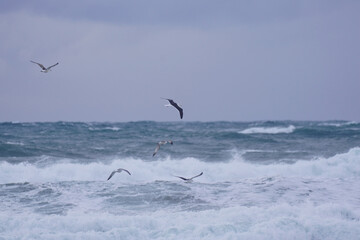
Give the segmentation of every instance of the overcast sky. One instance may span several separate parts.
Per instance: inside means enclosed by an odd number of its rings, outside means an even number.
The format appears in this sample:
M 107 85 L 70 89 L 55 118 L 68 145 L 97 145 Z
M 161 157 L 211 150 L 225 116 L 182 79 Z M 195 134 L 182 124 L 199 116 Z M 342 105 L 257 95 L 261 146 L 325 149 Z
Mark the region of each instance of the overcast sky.
M 219 120 L 236 121 L 269 120 L 345 120 L 360 121 L 360 1 L 314 0 L 293 1 L 283 0 L 265 0 L 261 1 L 235 0 L 218 1 L 204 0 L 105 1 L 99 0 L 70 1 L 32 0 L 1 0 L 0 5 L 0 121 L 179 121 L 179 115 L 175 108 L 165 108 L 166 101 L 159 97 L 172 98 L 184 108 L 184 121 L 215 121 Z M 29 60 L 40 62 L 47 66 L 60 62 L 50 73 L 40 73 L 41 69 Z

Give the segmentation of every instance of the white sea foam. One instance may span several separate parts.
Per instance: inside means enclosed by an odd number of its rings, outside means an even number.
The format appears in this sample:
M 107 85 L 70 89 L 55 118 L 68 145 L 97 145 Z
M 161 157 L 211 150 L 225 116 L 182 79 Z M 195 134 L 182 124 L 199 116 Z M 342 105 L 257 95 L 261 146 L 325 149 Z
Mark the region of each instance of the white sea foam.
M 239 132 L 239 133 L 244 134 L 260 134 L 258 133 L 265 134 L 271 134 L 288 133 L 292 133 L 296 128 L 295 126 L 291 125 L 287 126 L 289 127 L 255 127 L 249 128 Z
M 360 234 L 360 212 L 359 203 L 356 197 L 359 193 L 357 189 L 360 175 L 360 148 L 354 148 L 345 153 L 336 155 L 332 157 L 298 161 L 293 164 L 277 164 L 263 165 L 246 162 L 241 157 L 241 153 L 233 155 L 233 160 L 226 162 L 209 163 L 192 158 L 159 160 L 154 162 L 137 159 L 117 159 L 107 164 L 101 162 L 88 164 L 68 163 L 58 163 L 41 167 L 30 164 L 18 164 L 0 163 L 0 183 L 27 182 L 46 182 L 55 191 L 60 191 L 61 195 L 50 200 L 76 204 L 61 215 L 51 215 L 36 213 L 31 205 L 17 211 L 21 204 L 20 197 L 38 196 L 37 192 L 29 193 L 22 193 L 18 200 L 8 200 L 0 210 L 0 240 L 7 239 L 148 239 L 303 239 L 357 239 Z M 200 199 L 220 208 L 197 211 L 182 211 L 173 207 L 153 208 L 150 203 L 148 209 L 128 212 L 118 210 L 127 206 L 111 205 L 105 209 L 107 196 L 98 195 L 105 190 L 106 194 L 118 191 L 119 183 L 124 183 L 128 191 L 133 184 L 158 180 L 180 181 L 171 174 L 191 176 L 201 171 L 205 172 L 203 176 L 196 178 L 196 182 L 217 184 L 190 184 L 190 192 L 194 199 Z M 117 174 L 109 181 L 117 184 L 109 184 L 106 180 L 111 171 L 122 166 L 131 171 L 132 175 Z M 50 183 L 59 181 L 97 181 L 85 185 L 69 183 L 70 187 Z M 174 190 L 168 193 L 162 196 L 173 195 Z M 176 190 L 174 194 L 179 194 L 180 190 Z M 309 196 L 303 196 L 304 193 L 309 193 Z M 5 204 L 14 204 L 9 207 Z
M 280 153 L 278 152 L 287 153 L 300 153 L 304 151 L 290 150 L 281 150 L 283 151 L 277 150 L 271 150 L 255 149 L 245 149 L 247 150 L 243 150 L 239 153 L 241 153 L 241 155 L 243 155 L 247 153 Z M 232 150 L 229 152 L 231 152 L 236 155 L 237 153 L 238 155 L 238 151 L 236 150 Z
M 359 123 L 354 121 L 350 121 L 348 122 L 340 122 L 342 123 L 334 122 L 323 122 L 318 125 L 322 126 L 329 126 L 340 127 L 345 126 L 358 124 Z
M 101 131 L 106 130 L 117 131 L 121 130 L 121 128 L 115 127 L 111 127 L 97 128 L 89 127 L 88 129 L 91 131 Z
M 339 178 L 356 177 L 360 177 L 360 148 L 356 147 L 343 154 L 338 154 L 329 158 L 320 158 L 312 160 L 300 160 L 292 164 L 271 164 L 267 165 L 259 164 L 254 164 L 243 160 L 240 154 L 235 154 L 232 161 L 209 163 L 194 158 L 174 159 L 169 159 L 154 161 L 146 161 L 130 158 L 114 160 L 111 164 L 107 164 L 100 162 L 96 162 L 88 164 L 70 163 L 58 163 L 42 167 L 30 164 L 10 164 L 4 161 L 0 165 L 0 183 L 29 182 L 46 182 L 69 181 L 104 181 L 114 169 L 120 168 L 127 168 L 132 174 L 131 176 L 124 174 L 118 174 L 110 180 L 128 183 L 136 182 L 150 182 L 158 180 L 174 180 L 173 175 L 192 176 L 203 171 L 204 175 L 200 177 L 197 181 L 208 183 L 227 181 L 235 181 L 246 178 L 258 178 L 270 176 L 301 177 L 335 177 Z
M 18 145 L 22 146 L 25 144 L 21 142 L 17 142 L 7 141 L 6 144 L 13 145 Z
M 119 131 L 120 129 L 121 128 L 115 127 L 105 127 L 106 130 Z
M 360 209 L 353 209 L 345 204 L 339 205 L 329 203 L 318 206 L 307 203 L 295 206 L 284 203 L 265 208 L 261 207 L 248 207 L 238 206 L 216 210 L 208 210 L 197 212 L 179 212 L 159 211 L 133 215 L 115 215 L 104 212 L 88 213 L 70 212 L 65 215 L 49 215 L 27 214 L 9 215 L 5 213 L 0 213 L 0 239 L 70 239 L 74 240 L 81 239 L 205 239 L 270 239 L 345 239 L 352 240 L 359 239 L 360 233 Z

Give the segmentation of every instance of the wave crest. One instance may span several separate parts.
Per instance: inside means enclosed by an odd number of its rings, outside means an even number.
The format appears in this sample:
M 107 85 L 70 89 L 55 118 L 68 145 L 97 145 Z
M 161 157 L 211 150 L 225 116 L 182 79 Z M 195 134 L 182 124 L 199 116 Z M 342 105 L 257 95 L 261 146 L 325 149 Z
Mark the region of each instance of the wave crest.
M 259 178 L 271 176 L 300 177 L 336 177 L 341 178 L 356 177 L 360 177 L 360 148 L 356 147 L 343 154 L 338 154 L 329 158 L 320 158 L 312 160 L 300 160 L 292 164 L 287 163 L 263 165 L 244 161 L 240 154 L 235 154 L 232 160 L 225 162 L 205 162 L 195 158 L 173 159 L 169 159 L 150 162 L 131 158 L 115 160 L 109 164 L 98 162 L 86 164 L 74 163 L 58 163 L 44 167 L 24 163 L 18 164 L 11 164 L 6 162 L 0 163 L 0 183 L 31 182 L 83 181 L 105 181 L 111 172 L 120 167 L 128 169 L 132 174 L 131 176 L 119 173 L 110 180 L 127 183 L 151 182 L 156 180 L 175 181 L 179 180 L 172 175 L 177 175 L 190 177 L 204 171 L 204 175 L 197 179 L 197 181 L 211 183 L 229 181 L 236 182 L 240 179 L 251 178 Z
M 287 126 L 289 127 L 255 127 L 249 128 L 239 132 L 239 133 L 244 134 L 273 134 L 288 133 L 292 133 L 296 128 L 295 126 L 291 125 Z
M 2 227 L 2 236 L 7 239 L 19 239 L 25 236 L 30 236 L 34 239 L 43 239 L 44 235 L 48 239 L 208 239 L 328 239 L 358 239 L 360 232 L 358 217 L 359 211 L 346 206 L 331 204 L 325 204 L 318 206 L 307 204 L 296 206 L 281 204 L 269 208 L 249 207 L 239 206 L 217 210 L 210 210 L 198 212 L 189 211 L 185 212 L 158 211 L 153 213 L 148 212 L 139 214 L 118 216 L 104 212 L 88 213 L 71 212 L 65 216 L 54 215 L 42 216 L 31 214 L 0 214 L 0 223 Z M 350 218 L 346 215 L 354 216 L 355 220 Z

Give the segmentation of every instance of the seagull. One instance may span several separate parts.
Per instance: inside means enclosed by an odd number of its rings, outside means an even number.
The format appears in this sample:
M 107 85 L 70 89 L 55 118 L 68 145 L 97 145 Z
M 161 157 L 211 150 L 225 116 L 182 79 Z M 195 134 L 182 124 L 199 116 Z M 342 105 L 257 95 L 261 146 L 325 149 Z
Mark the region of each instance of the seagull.
M 162 141 L 158 142 L 157 147 L 156 146 L 155 150 L 153 154 L 153 158 L 154 157 L 160 148 L 160 146 L 165 144 L 170 143 L 172 145 L 173 145 L 173 141 L 172 140 L 168 140 L 166 141 Z
M 30 62 L 34 63 L 40 66 L 42 70 L 40 71 L 46 73 L 50 70 L 51 70 L 51 68 L 59 64 L 60 63 L 57 63 L 53 65 L 46 68 L 47 67 L 43 67 L 45 66 L 41 64 L 33 61 L 31 59 Z
M 202 175 L 203 175 L 203 172 L 201 172 L 201 173 L 193 177 L 189 178 L 187 178 L 179 176 L 175 176 L 173 177 L 177 177 L 183 180 L 184 180 L 184 181 L 189 183 L 193 181 L 193 179 Z
M 118 169 L 113 171 L 110 175 L 107 180 L 110 180 L 108 179 L 112 178 L 112 177 L 116 172 L 120 172 L 119 173 L 123 171 L 127 172 L 130 176 L 131 174 L 128 170 L 121 168 Z
M 180 113 L 180 117 L 182 120 L 183 116 L 183 109 L 176 103 L 171 99 L 164 98 L 162 99 L 168 100 L 170 104 L 164 105 L 168 107 L 171 106 L 175 107 L 179 112 Z

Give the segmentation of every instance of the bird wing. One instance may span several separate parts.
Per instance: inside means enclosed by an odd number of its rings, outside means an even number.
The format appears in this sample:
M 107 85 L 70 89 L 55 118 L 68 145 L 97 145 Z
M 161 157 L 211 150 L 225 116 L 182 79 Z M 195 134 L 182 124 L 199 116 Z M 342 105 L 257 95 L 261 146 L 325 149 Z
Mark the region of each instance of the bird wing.
M 117 171 L 113 171 L 110 175 L 107 180 L 109 180 L 111 177 L 112 179 L 112 177 L 116 172 Z
M 119 170 L 127 172 L 130 176 L 131 174 L 128 170 L 121 168 L 119 169 L 117 170 Z
M 35 62 L 31 60 L 29 61 L 38 65 L 44 70 L 46 70 L 46 69 L 42 64 Z
M 202 175 L 203 173 L 202 171 L 201 173 L 189 179 L 191 180 Z
M 180 113 L 180 117 L 182 120 L 183 116 L 183 110 L 178 104 L 173 101 L 174 100 L 169 99 L 170 104 L 176 108 L 179 112 Z
M 60 63 L 57 63 L 53 65 L 48 67 L 47 70 L 48 70 L 53 67 L 59 64 Z
M 177 108 L 180 114 L 180 117 L 182 120 L 183 116 L 183 109 L 179 107 Z
M 175 176 L 173 177 L 177 177 L 185 181 L 191 180 L 190 179 L 183 177 L 179 176 Z
M 153 155 L 154 157 L 160 148 L 160 144 L 158 142 L 157 146 L 154 151 Z

